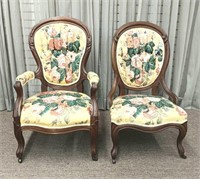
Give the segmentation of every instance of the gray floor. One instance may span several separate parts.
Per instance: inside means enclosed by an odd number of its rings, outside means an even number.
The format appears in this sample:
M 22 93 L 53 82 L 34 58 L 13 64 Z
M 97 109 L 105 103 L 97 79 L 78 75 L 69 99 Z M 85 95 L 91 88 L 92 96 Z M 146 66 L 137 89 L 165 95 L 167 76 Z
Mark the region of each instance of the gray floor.
M 110 150 L 112 146 L 110 135 L 110 119 L 107 111 L 101 111 L 100 127 L 99 134 L 99 160 L 96 162 L 91 160 L 90 151 L 90 137 L 88 132 L 81 132 L 62 135 L 46 135 L 28 131 L 24 132 L 26 143 L 24 158 L 23 163 L 19 164 L 15 155 L 17 144 L 13 133 L 12 116 L 12 112 L 0 112 L 0 155 L 1 159 L 0 166 L 0 178 L 75 178 L 135 178 L 137 179 L 142 178 L 146 179 L 157 178 L 183 178 L 193 179 L 200 178 L 200 112 L 192 110 L 187 110 L 188 114 L 188 132 L 183 144 L 186 151 L 187 159 L 181 159 L 178 154 L 176 146 L 176 138 L 179 132 L 175 129 L 170 129 L 154 134 L 146 134 L 131 130 L 129 131 L 122 131 L 119 138 L 119 156 L 115 165 L 111 164 Z

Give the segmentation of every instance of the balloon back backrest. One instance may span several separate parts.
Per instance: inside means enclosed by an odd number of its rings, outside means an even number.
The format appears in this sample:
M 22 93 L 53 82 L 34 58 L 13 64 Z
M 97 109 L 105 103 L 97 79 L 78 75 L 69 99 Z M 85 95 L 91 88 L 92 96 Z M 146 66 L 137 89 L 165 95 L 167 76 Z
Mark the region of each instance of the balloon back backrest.
M 91 42 L 90 43 L 91 38 L 89 33 L 86 27 L 80 22 L 76 20 L 69 18 L 52 18 L 54 19 L 47 20 L 35 26 L 30 35 L 29 43 L 33 54 L 39 67 L 39 74 L 43 74 L 41 80 L 47 84 L 59 86 L 68 86 L 72 85 L 76 83 L 80 80 L 83 63 L 86 63 L 90 50 Z M 88 53 L 85 52 L 88 51 Z
M 132 88 L 147 88 L 155 83 L 161 74 L 161 73 L 165 72 L 168 61 L 169 53 L 169 46 L 166 35 L 159 27 L 155 25 L 150 23 L 140 22 L 136 22 L 134 23 L 129 23 L 121 27 L 116 33 L 113 39 L 114 43 L 112 51 L 114 52 L 112 57 L 113 65 L 118 73 L 122 82 L 126 86 Z

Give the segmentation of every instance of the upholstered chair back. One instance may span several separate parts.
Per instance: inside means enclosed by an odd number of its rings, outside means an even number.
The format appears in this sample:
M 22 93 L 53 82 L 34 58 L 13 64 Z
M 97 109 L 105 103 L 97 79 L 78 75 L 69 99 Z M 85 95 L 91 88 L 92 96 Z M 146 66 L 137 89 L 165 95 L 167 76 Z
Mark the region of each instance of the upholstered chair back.
M 116 42 L 113 49 L 114 51 L 113 56 L 116 67 L 121 80 L 127 87 L 136 88 L 147 88 L 155 82 L 159 76 L 162 70 L 165 58 L 166 53 L 165 40 L 165 34 L 163 34 L 155 28 L 150 27 L 146 26 L 141 22 L 141 24 L 128 24 L 125 30 L 119 32 L 116 37 Z
M 39 68 L 39 73 L 44 77 L 38 77 L 44 82 L 49 85 L 65 86 L 69 86 L 77 83 L 80 79 L 84 64 L 86 59 L 87 53 L 85 53 L 90 45 L 91 45 L 89 41 L 92 40 L 88 36 L 87 29 L 84 29 L 83 24 L 79 24 L 79 22 L 71 20 L 67 21 L 66 20 L 54 21 L 50 21 L 40 25 L 34 28 L 30 35 L 33 38 L 30 38 L 30 46 L 34 55 L 35 55 Z

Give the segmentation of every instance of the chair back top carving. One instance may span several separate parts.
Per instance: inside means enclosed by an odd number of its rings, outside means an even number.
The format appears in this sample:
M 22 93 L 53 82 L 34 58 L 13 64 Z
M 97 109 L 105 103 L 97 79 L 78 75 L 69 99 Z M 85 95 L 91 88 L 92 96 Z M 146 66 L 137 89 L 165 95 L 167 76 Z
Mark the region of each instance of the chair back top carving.
M 154 85 L 164 76 L 168 64 L 169 58 L 169 45 L 167 36 L 161 28 L 154 24 L 147 22 L 131 22 L 126 24 L 119 28 L 115 34 L 113 39 L 112 50 L 112 63 L 115 75 L 119 77 L 120 83 L 129 89 L 143 90 L 151 88 Z
M 87 28 L 83 23 L 76 19 L 65 17 L 56 17 L 47 19 L 34 26 L 29 36 L 29 45 L 38 66 L 35 77 L 40 79 L 45 86 L 53 87 L 65 86 L 63 87 L 76 86 L 80 83 L 86 78 L 85 66 L 91 49 L 91 36 Z

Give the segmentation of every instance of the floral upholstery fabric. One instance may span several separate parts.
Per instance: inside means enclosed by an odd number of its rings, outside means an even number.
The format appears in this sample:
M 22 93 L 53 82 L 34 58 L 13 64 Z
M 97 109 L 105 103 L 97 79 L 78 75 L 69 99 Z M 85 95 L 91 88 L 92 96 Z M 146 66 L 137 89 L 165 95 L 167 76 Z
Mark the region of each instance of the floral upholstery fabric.
M 38 126 L 48 128 L 61 128 L 74 126 L 79 125 L 90 125 L 90 112 L 92 111 L 92 107 L 90 101 L 90 97 L 83 93 L 67 91 L 58 90 L 54 91 L 43 92 L 35 95 L 25 100 L 22 110 L 21 115 L 20 121 L 22 126 Z
M 86 45 L 86 36 L 84 31 L 80 28 L 76 26 L 70 24 L 60 23 L 54 23 L 56 24 L 51 24 L 44 26 L 36 32 L 34 39 L 35 47 L 41 61 L 43 70 L 44 77 L 46 81 L 52 84 L 59 85 L 63 85 L 67 86 L 75 83 L 79 80 L 80 76 L 80 72 L 81 62 L 85 51 Z
M 16 81 L 20 81 L 22 86 L 23 86 L 29 81 L 35 78 L 35 76 L 34 72 L 30 71 L 27 71 L 22 74 L 16 77 Z
M 111 122 L 112 122 L 118 125 L 127 124 L 131 124 L 148 127 L 157 126 L 166 124 L 171 123 L 183 123 L 187 121 L 187 114 L 184 110 L 167 99 L 158 96 L 136 95 L 124 95 L 126 96 L 121 96 L 114 99 L 113 104 L 110 111 L 111 115 Z
M 96 73 L 92 72 L 88 72 L 87 77 L 88 81 L 89 80 L 91 86 L 93 82 L 94 83 L 98 84 L 99 80 L 99 77 Z
M 127 31 L 122 34 L 119 39 L 117 45 L 117 51 L 116 56 L 119 73 L 122 80 L 126 85 L 130 87 L 134 87 L 138 88 L 147 86 L 151 84 L 155 81 L 159 74 L 161 70 L 163 63 L 165 50 L 164 52 L 164 44 L 162 39 L 158 33 L 152 30 L 144 28 L 135 28 Z

